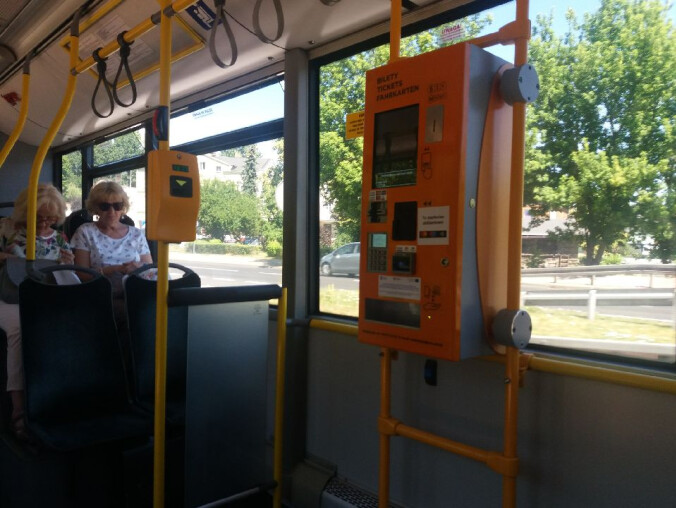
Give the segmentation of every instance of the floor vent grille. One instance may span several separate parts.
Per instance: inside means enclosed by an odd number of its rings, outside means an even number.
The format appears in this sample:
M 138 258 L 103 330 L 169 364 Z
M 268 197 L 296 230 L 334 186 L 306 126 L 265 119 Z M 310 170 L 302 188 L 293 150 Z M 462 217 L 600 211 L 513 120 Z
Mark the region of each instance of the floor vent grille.
M 373 495 L 337 478 L 333 478 L 329 482 L 326 487 L 324 492 L 356 508 L 378 508 L 378 499 Z

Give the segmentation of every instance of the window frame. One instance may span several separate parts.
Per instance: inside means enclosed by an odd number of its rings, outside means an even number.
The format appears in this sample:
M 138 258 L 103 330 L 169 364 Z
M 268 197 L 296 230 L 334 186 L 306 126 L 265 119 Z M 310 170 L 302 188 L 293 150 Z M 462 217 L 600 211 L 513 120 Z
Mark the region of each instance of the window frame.
M 320 258 L 319 218 L 320 146 L 320 74 L 322 67 L 371 49 L 389 42 L 389 35 L 383 34 L 333 52 L 310 60 L 309 72 L 310 79 L 309 88 L 310 100 L 309 123 L 310 149 L 309 153 L 311 194 L 310 206 L 312 211 L 308 226 L 311 233 L 311 241 L 309 272 L 308 299 L 311 318 L 336 321 L 356 325 L 358 318 L 324 311 L 320 311 L 320 274 L 318 269 Z M 634 357 L 592 352 L 576 349 L 535 344 L 531 344 L 526 348 L 526 352 L 540 353 L 575 360 L 600 362 L 614 366 L 644 369 L 652 372 L 676 374 L 676 361 L 668 363 Z M 490 9 L 510 2 L 511 0 L 502 1 L 478 1 L 443 14 L 431 17 L 421 22 L 402 27 L 402 38 Z

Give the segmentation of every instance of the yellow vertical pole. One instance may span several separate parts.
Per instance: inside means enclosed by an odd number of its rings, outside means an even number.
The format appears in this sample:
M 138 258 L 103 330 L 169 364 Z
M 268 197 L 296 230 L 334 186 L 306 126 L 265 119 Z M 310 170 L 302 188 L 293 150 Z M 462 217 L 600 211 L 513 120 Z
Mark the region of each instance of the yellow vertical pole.
M 520 306 L 522 229 L 522 210 L 524 183 L 525 136 L 526 118 L 526 103 L 518 102 L 513 105 L 513 125 L 509 222 L 508 281 L 507 308 L 513 310 L 518 310 Z M 518 415 L 519 367 L 519 351 L 513 347 L 508 347 L 506 361 L 505 409 L 504 454 L 505 458 L 517 458 Z M 516 504 L 516 476 L 503 475 L 503 508 L 513 508 Z M 526 64 L 528 57 L 528 37 L 520 37 L 515 40 L 515 66 Z M 516 0 L 516 22 L 524 22 L 528 20 L 529 12 L 529 0 Z
M 386 433 L 383 428 L 379 430 L 379 508 L 387 508 L 389 504 L 390 476 L 390 435 Z M 380 422 L 387 420 L 391 417 L 391 362 L 392 350 L 388 348 L 381 348 L 381 382 L 380 405 Z M 402 8 L 400 0 L 391 0 L 390 39 L 390 51 L 389 64 L 399 60 L 400 56 L 401 30 L 402 24 Z
M 169 259 L 168 242 L 158 241 L 158 266 L 156 306 L 155 401 L 154 428 L 154 487 L 153 504 L 154 508 L 164 508 L 165 452 L 166 387 L 167 331 L 167 308 Z M 167 16 L 164 11 L 171 4 L 171 0 L 161 0 L 160 38 L 159 107 L 166 107 L 166 136 L 159 140 L 159 150 L 169 150 L 170 87 L 171 75 L 171 52 L 172 36 L 171 17 Z
M 282 293 L 278 303 L 277 320 L 277 363 L 276 384 L 274 437 L 273 477 L 276 484 L 273 499 L 273 508 L 281 508 L 283 490 L 282 488 L 283 466 L 283 431 L 285 380 L 286 348 L 286 328 L 287 306 L 287 288 L 282 288 Z
M 30 85 L 30 56 L 26 58 L 26 62 L 24 65 L 22 81 L 22 86 L 21 105 L 18 119 L 13 130 L 0 153 L 0 168 L 3 165 L 8 155 L 11 151 L 15 144 L 24 127 L 28 112 Z
M 389 506 L 390 468 L 390 436 L 381 427 L 380 432 L 379 471 L 379 508 L 386 508 Z M 390 419 L 391 415 L 391 364 L 392 350 L 388 348 L 381 348 L 381 382 L 380 405 L 380 421 L 383 422 Z
M 394 62 L 400 58 L 400 43 L 401 39 L 402 13 L 402 8 L 400 0 L 391 0 L 391 10 L 390 33 L 390 54 L 389 63 Z
M 76 89 L 77 79 L 77 74 L 74 69 L 78 62 L 79 44 L 79 11 L 74 14 L 72 23 L 69 43 L 70 47 L 70 70 L 64 95 L 61 105 L 38 149 L 34 158 L 29 178 L 27 202 L 27 236 L 26 259 L 30 261 L 35 260 L 36 238 L 37 190 L 40 173 L 47 153 L 63 121 L 69 110 Z

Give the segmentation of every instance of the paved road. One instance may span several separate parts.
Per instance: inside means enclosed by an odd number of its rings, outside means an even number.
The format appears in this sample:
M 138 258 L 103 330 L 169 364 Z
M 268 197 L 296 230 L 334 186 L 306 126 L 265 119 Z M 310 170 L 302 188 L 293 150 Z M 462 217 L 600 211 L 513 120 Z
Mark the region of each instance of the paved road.
M 264 258 L 250 258 L 235 256 L 194 255 L 187 253 L 180 253 L 170 252 L 170 261 L 185 265 L 191 268 L 200 275 L 203 287 L 233 286 L 244 285 L 273 284 L 282 284 L 281 262 Z M 359 277 L 335 276 L 328 277 L 320 276 L 320 287 L 324 289 L 330 285 L 337 289 L 350 290 L 358 290 Z
M 200 275 L 203 287 L 273 284 L 281 284 L 282 280 L 281 261 L 264 258 L 252 258 L 235 256 L 197 255 L 186 253 L 170 252 L 170 260 L 190 267 Z M 598 315 L 623 316 L 652 319 L 668 322 L 674 321 L 672 306 L 668 305 L 639 305 L 633 304 L 608 306 L 600 303 L 596 310 Z M 358 290 L 359 277 L 337 276 L 320 276 L 320 289 L 325 289 L 329 286 L 342 290 Z M 538 302 L 541 305 L 586 312 L 586 302 L 573 305 L 565 305 L 553 302 Z M 558 290 L 545 285 L 524 284 L 522 289 L 526 291 L 549 292 Z M 644 289 L 652 292 L 656 290 Z M 577 293 L 585 290 L 576 290 Z

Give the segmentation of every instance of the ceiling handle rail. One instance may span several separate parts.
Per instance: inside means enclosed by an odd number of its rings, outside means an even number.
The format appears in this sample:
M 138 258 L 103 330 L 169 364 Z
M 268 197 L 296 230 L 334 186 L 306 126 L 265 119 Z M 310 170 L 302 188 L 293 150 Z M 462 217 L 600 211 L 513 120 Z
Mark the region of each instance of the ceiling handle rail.
M 136 102 L 137 96 L 137 91 L 135 82 L 130 68 L 128 59 L 131 53 L 131 46 L 134 41 L 128 42 L 124 39 L 124 35 L 128 32 L 124 31 L 118 35 L 116 40 L 120 47 L 120 63 L 116 75 L 112 84 L 112 92 L 115 103 L 122 107 L 127 107 L 131 106 Z M 121 100 L 117 92 L 119 84 L 119 79 L 124 68 L 124 70 L 131 89 L 132 97 L 130 102 L 126 103 Z
M 272 0 L 275 8 L 277 23 L 277 32 L 274 38 L 268 38 L 264 33 L 260 25 L 260 13 L 261 5 L 263 0 L 257 0 L 254 6 L 253 15 L 253 21 L 254 31 L 257 37 L 264 43 L 273 43 L 280 39 L 283 33 L 285 25 L 284 18 L 283 9 L 281 5 L 281 0 Z
M 225 10 L 225 0 L 216 0 L 214 1 L 216 12 L 216 19 L 211 28 L 209 38 L 209 48 L 211 57 L 215 64 L 222 68 L 226 68 L 234 65 L 238 56 L 238 50 L 235 38 L 227 19 L 227 14 Z M 224 62 L 219 56 L 216 49 L 215 37 L 219 24 L 222 24 L 226 34 L 230 48 L 230 59 L 229 63 Z
M 126 32 L 124 38 L 126 42 L 131 43 L 160 24 L 161 16 L 164 13 L 167 18 L 181 12 L 198 0 L 177 0 L 162 10 L 155 13 L 148 18 Z M 93 67 L 96 63 L 92 57 L 89 57 L 71 66 L 71 73 L 78 74 L 82 73 Z M 113 40 L 102 47 L 99 53 L 102 58 L 106 58 L 113 53 L 121 48 L 117 40 Z
M 98 48 L 93 51 L 92 55 L 96 63 L 97 69 L 98 79 L 92 95 L 91 104 L 92 109 L 95 115 L 100 118 L 106 118 L 112 115 L 114 110 L 115 102 L 112 90 L 112 86 L 106 76 L 107 69 L 106 58 L 102 58 L 99 53 L 101 48 Z M 109 111 L 105 114 L 99 111 L 96 106 L 96 99 L 101 85 L 105 91 L 108 101 L 109 107 Z
M 65 92 L 61 105 L 38 149 L 34 158 L 29 178 L 27 202 L 27 235 L 26 258 L 29 262 L 35 260 L 36 237 L 37 193 L 40 173 L 48 151 L 70 108 L 75 93 L 78 76 L 71 71 L 68 76 Z M 70 34 L 69 68 L 73 69 L 79 58 L 79 21 L 82 10 L 78 9 L 73 17 Z
M 18 119 L 12 132 L 4 145 L 0 154 L 0 169 L 4 164 L 5 160 L 13 148 L 20 135 L 23 130 L 27 118 L 29 102 L 30 80 L 30 66 L 31 54 L 29 54 L 25 59 L 23 67 L 22 86 L 21 105 Z

